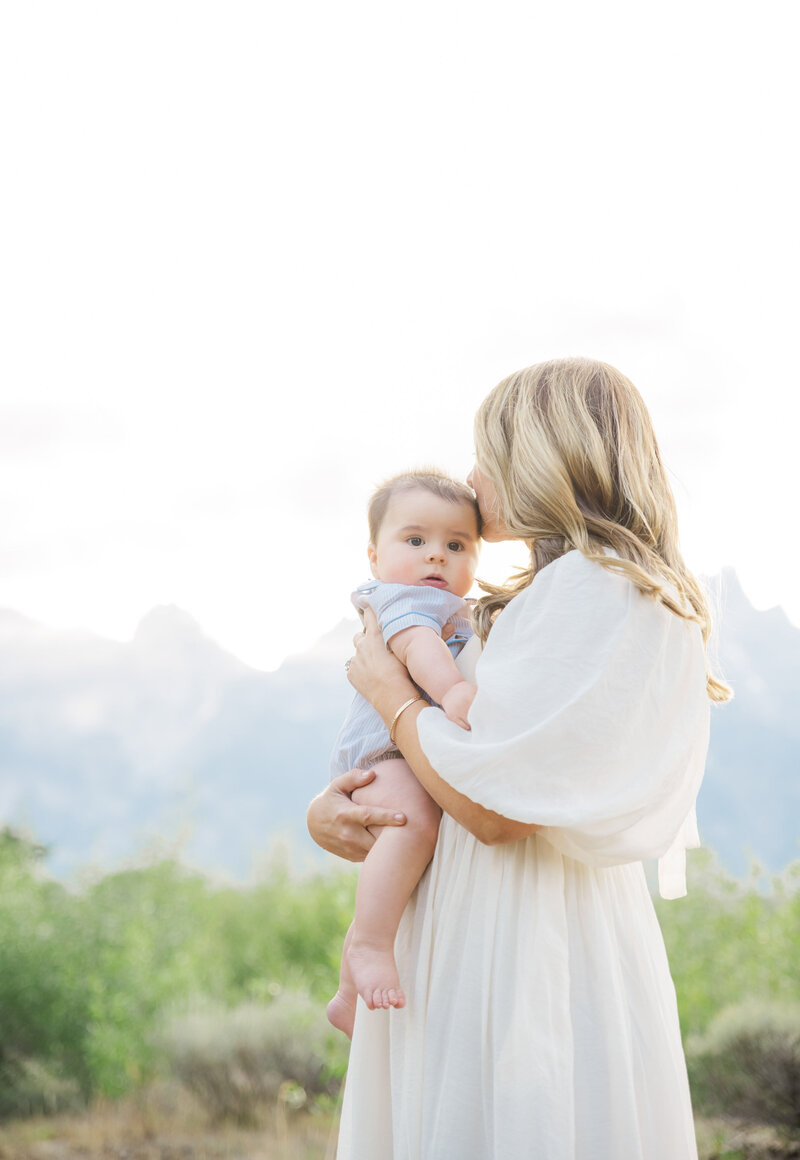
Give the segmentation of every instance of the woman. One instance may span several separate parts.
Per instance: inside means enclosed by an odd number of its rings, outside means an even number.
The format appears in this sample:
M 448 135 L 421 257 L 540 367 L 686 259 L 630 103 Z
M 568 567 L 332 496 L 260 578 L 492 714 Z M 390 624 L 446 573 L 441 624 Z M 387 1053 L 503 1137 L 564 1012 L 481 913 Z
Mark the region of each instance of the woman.
M 460 656 L 462 672 L 479 686 L 466 733 L 420 699 L 404 668 L 386 650 L 371 618 L 349 669 L 350 680 L 394 729 L 396 743 L 421 783 L 444 810 L 435 856 L 404 916 L 395 948 L 409 1003 L 403 1011 L 368 1012 L 359 1006 L 345 1095 L 338 1160 L 687 1160 L 697 1153 L 673 987 L 641 860 L 658 857 L 661 892 L 670 898 L 684 893 L 684 848 L 692 843 L 694 808 L 707 750 L 709 700 L 726 700 L 730 691 L 708 673 L 704 647 L 710 628 L 705 598 L 679 555 L 675 507 L 646 408 L 632 384 L 611 366 L 574 358 L 533 366 L 505 380 L 484 400 L 475 421 L 476 463 L 469 480 L 478 497 L 486 540 L 521 539 L 531 546 L 531 566 L 504 588 L 490 588 L 475 610 L 476 635 Z M 309 807 L 309 830 L 321 846 L 357 860 L 372 839 L 362 825 L 397 824 L 380 793 L 379 776 L 364 789 L 354 775 L 338 779 Z

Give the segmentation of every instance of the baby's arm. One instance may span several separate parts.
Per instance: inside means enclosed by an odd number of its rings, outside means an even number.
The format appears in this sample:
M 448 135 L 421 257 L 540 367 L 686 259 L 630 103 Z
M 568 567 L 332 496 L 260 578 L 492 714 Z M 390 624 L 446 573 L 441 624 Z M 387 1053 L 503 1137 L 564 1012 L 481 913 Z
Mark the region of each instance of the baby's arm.
M 467 718 L 468 711 L 476 692 L 475 686 L 465 681 L 459 672 L 447 645 L 435 629 L 418 625 L 403 629 L 389 639 L 389 648 L 407 668 L 413 680 L 441 705 L 449 719 L 466 729 L 470 728 Z

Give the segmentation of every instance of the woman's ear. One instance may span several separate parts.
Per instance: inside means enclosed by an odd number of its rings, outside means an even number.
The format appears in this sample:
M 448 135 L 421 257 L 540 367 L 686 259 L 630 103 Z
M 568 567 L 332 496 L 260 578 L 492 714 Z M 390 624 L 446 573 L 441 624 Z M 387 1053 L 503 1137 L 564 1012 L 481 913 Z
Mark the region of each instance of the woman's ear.
M 377 552 L 374 544 L 369 543 L 368 548 L 368 556 L 370 564 L 371 573 L 375 579 L 380 579 L 377 569 Z

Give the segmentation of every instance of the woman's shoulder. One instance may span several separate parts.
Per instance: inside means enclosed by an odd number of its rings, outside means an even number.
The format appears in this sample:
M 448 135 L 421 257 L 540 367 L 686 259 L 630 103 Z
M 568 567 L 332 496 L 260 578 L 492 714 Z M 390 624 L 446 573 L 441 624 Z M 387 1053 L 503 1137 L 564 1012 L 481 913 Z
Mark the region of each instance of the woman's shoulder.
M 517 606 L 517 611 L 526 606 L 551 597 L 567 599 L 583 596 L 593 599 L 599 590 L 616 589 L 618 595 L 623 595 L 629 582 L 597 561 L 586 557 L 580 550 L 574 549 L 565 553 L 542 568 L 535 574 L 530 585 L 510 602 L 507 609 Z
M 629 636 L 641 641 L 650 636 L 672 637 L 684 648 L 684 638 L 695 636 L 701 641 L 699 626 L 693 620 L 679 616 L 653 595 L 642 592 L 622 568 L 612 567 L 621 558 L 610 549 L 605 552 L 611 567 L 576 550 L 569 551 L 540 570 L 527 588 L 511 601 L 498 619 L 498 625 L 507 617 L 504 634 L 521 634 L 528 625 L 535 632 L 565 632 L 570 635 L 587 634 L 593 639 Z
M 665 629 L 665 621 L 685 623 L 660 601 L 642 593 L 623 571 L 586 556 L 576 549 L 565 553 L 538 571 L 529 586 L 511 600 L 497 620 L 497 627 L 503 626 L 501 636 L 522 634 L 529 626 L 535 633 L 588 633 L 593 637 L 603 637 L 624 632 L 637 632 L 648 625 L 654 630 Z M 618 558 L 616 553 L 608 551 L 609 563 Z
M 697 671 L 704 680 L 705 664 L 699 626 L 671 612 L 662 602 L 641 592 L 628 576 L 572 550 L 540 570 L 527 589 L 512 599 L 497 619 L 489 635 L 480 663 L 484 676 L 489 667 L 515 665 L 515 679 L 519 679 L 518 670 L 539 673 L 548 665 L 548 680 L 559 680 L 558 674 L 579 673 L 581 682 L 596 682 L 614 666 L 622 663 L 627 673 L 640 673 L 643 681 L 655 663 L 666 664 L 671 672 Z
M 602 590 L 619 598 L 629 597 L 633 593 L 641 594 L 633 580 L 624 570 L 625 561 L 610 547 L 602 551 L 609 564 L 587 556 L 578 549 L 572 549 L 540 569 L 534 576 L 531 584 L 509 603 L 509 608 L 519 600 L 535 600 L 551 590 L 562 592 L 573 590 L 583 590 L 587 592 Z M 677 596 L 672 585 L 663 580 L 664 585 L 673 595 Z M 657 602 L 647 600 L 648 604 Z
M 546 576 L 579 579 L 584 582 L 603 582 L 607 576 L 616 575 L 596 559 L 588 557 L 579 549 L 571 549 L 560 556 L 545 566 L 536 573 L 534 580 L 540 579 Z M 601 553 L 610 560 L 620 560 L 617 552 L 610 548 L 604 548 Z
M 534 640 L 537 649 L 574 634 L 580 624 L 617 621 L 625 615 L 627 581 L 613 575 L 597 561 L 588 559 L 578 550 L 572 550 L 555 559 L 537 572 L 528 586 L 510 600 L 495 621 L 487 642 L 497 649 L 525 652 Z

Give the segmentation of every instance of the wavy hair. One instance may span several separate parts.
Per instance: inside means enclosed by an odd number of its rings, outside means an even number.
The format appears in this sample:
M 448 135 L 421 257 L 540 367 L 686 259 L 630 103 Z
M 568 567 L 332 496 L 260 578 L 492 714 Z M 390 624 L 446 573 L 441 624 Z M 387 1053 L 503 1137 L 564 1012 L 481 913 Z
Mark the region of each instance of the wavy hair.
M 480 584 L 487 595 L 480 598 L 473 613 L 477 634 L 485 641 L 496 613 L 530 584 L 538 570 L 574 548 L 610 571 L 624 575 L 644 594 L 663 603 L 674 614 L 699 624 L 706 652 L 712 625 L 707 598 L 679 551 L 676 507 L 646 405 L 631 381 L 608 364 L 582 357 L 547 361 L 520 371 L 501 382 L 482 403 L 475 418 L 476 463 L 495 487 L 501 518 L 511 537 L 527 541 L 531 551 L 531 562 L 503 586 Z M 707 661 L 707 692 L 713 702 L 730 700 L 732 690 L 710 672 Z

